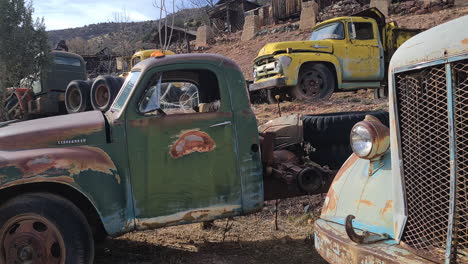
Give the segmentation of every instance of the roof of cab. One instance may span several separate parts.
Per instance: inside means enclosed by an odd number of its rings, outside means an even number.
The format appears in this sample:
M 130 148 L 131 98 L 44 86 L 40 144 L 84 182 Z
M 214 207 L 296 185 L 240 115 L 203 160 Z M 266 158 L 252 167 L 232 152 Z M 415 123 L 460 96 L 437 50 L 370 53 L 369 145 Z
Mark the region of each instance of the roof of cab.
M 56 50 L 52 50 L 51 53 L 54 56 L 58 56 L 67 57 L 76 58 L 82 60 L 84 59 L 79 55 L 71 52 L 69 52 Z
M 468 24 L 468 15 L 467 15 L 432 28 L 419 34 L 404 42 L 394 54 L 390 63 L 390 71 L 396 69 L 447 58 L 468 53 L 468 30 L 465 29 Z
M 181 63 L 185 64 L 197 61 L 198 62 L 208 62 L 221 65 L 225 67 L 229 67 L 234 68 L 240 71 L 240 69 L 236 63 L 230 59 L 224 56 L 216 54 L 206 54 L 195 53 L 191 54 L 180 54 L 167 56 L 156 58 L 157 57 L 147 59 L 142 61 L 135 65 L 132 71 L 145 71 L 150 68 L 157 66 L 161 66 L 165 65 Z

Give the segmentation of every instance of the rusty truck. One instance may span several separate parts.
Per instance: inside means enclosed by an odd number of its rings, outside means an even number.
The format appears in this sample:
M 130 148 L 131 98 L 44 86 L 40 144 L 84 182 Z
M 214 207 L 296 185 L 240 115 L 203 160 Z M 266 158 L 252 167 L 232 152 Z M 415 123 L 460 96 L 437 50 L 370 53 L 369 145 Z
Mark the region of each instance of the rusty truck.
M 270 103 L 276 103 L 278 95 L 280 100 L 297 99 L 311 102 L 328 99 L 333 92 L 344 91 L 351 91 L 366 88 L 375 89 L 376 97 L 386 97 L 386 69 L 394 51 L 406 40 L 420 31 L 399 28 L 395 22 L 386 23 L 385 16 L 375 7 L 350 16 L 334 18 L 323 22 L 314 27 L 309 40 L 305 41 L 292 41 L 266 44 L 259 52 L 257 57 L 254 61 L 253 71 L 254 83 L 250 85 L 250 91 L 267 90 L 267 98 Z
M 194 54 L 166 56 L 162 55 L 139 62 L 131 71 L 108 112 L 92 111 L 19 122 L 14 120 L 0 123 L 0 263 L 92 263 L 94 248 L 93 240 L 108 236 L 115 237 L 134 230 L 143 230 L 243 215 L 259 211 L 266 200 L 326 192 L 334 174 L 333 170 L 310 161 L 307 154 L 313 148 L 305 139 L 314 133 L 314 122 L 326 123 L 327 116 L 284 116 L 257 127 L 257 120 L 250 106 L 246 82 L 238 66 L 232 61 L 222 56 L 209 54 Z M 190 96 L 183 102 L 171 99 L 173 94 L 179 95 L 182 91 Z M 362 118 L 366 113 L 342 114 L 346 118 Z M 327 131 L 323 131 L 317 138 L 326 139 Z M 373 113 L 384 119 L 384 113 Z
M 315 247 L 324 258 L 331 263 L 468 263 L 468 173 L 467 169 L 468 141 L 468 30 L 468 15 L 433 28 L 410 39 L 397 50 L 390 63 L 389 74 L 390 128 L 369 116 L 354 126 L 350 135 L 354 152 L 337 174 L 326 197 L 320 218 L 315 225 Z

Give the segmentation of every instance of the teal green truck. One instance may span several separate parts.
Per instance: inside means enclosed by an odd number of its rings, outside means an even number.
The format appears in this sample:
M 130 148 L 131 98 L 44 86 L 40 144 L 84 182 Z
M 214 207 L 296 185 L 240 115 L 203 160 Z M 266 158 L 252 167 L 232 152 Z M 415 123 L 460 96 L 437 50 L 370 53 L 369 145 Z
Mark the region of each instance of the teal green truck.
M 144 230 L 249 214 L 261 210 L 265 200 L 325 192 L 333 176 L 330 171 L 307 160 L 303 140 L 302 119 L 298 116 L 285 116 L 258 127 L 255 115 L 251 109 L 245 80 L 238 66 L 226 57 L 207 54 L 192 54 L 152 58 L 139 63 L 132 69 L 110 109 L 104 113 L 100 111 L 91 111 L 19 122 L 14 120 L 0 123 L 0 263 L 92 263 L 94 254 L 94 241 L 107 236 L 114 237 L 136 230 Z

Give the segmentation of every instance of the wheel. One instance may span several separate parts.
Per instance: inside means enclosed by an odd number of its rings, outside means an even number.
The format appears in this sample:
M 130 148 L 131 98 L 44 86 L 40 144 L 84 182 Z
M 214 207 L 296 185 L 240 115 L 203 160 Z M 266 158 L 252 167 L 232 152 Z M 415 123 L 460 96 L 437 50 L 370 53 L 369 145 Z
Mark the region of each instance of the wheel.
M 325 114 L 311 115 L 303 116 L 303 130 L 304 140 L 310 143 L 314 146 L 320 144 L 349 144 L 350 131 L 357 122 L 364 120 L 366 115 L 372 115 L 376 117 L 384 124 L 388 126 L 389 120 L 388 112 L 382 111 L 363 111 L 359 112 L 344 112 Z
M 382 87 L 374 89 L 374 99 L 383 99 L 388 98 L 388 88 L 386 87 Z
M 91 89 L 89 81 L 84 81 L 76 80 L 69 83 L 66 90 L 65 95 L 65 103 L 66 109 L 69 114 L 87 111 L 93 109 L 90 100 L 90 89 Z
M 325 65 L 321 64 L 315 64 L 311 66 L 307 66 L 300 71 L 299 76 L 299 81 L 297 85 L 291 91 L 294 98 L 302 101 L 313 102 L 322 100 L 326 100 L 330 98 L 335 88 L 335 79 L 333 74 Z
M 91 88 L 90 94 L 91 102 L 93 109 L 98 110 L 104 112 L 108 110 L 112 104 L 115 98 L 121 87 L 115 77 L 109 76 L 98 76 L 95 80 Z
M 93 262 L 94 254 L 94 246 L 92 238 L 92 234 L 86 219 L 77 207 L 67 200 L 55 195 L 44 193 L 32 193 L 19 196 L 8 201 L 0 207 L 0 263 L 23 263 L 46 264 L 64 263 L 68 264 L 75 263 L 85 264 Z

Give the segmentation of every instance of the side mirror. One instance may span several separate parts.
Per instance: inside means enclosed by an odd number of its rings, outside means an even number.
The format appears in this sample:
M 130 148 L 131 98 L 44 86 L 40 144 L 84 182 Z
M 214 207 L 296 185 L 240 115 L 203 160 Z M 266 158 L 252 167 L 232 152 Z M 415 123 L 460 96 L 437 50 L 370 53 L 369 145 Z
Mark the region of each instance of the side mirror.
M 350 39 L 354 39 L 352 40 L 356 39 L 356 29 L 354 23 L 349 24 L 351 25 L 350 30 L 351 28 L 350 33 Z

